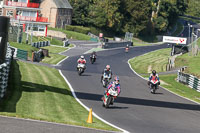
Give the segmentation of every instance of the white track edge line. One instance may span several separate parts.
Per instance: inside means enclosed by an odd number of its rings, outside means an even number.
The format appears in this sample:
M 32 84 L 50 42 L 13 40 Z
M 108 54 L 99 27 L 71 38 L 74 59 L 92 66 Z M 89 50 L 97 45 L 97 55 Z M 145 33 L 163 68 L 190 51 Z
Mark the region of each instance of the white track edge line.
M 61 76 L 62 76 L 68 85 L 71 90 L 72 93 L 77 102 L 81 105 L 88 111 L 90 111 L 90 109 L 81 102 L 77 97 L 73 88 L 67 79 L 62 73 L 60 69 L 59 72 Z M 124 132 L 125 133 L 129 133 L 129 132 L 123 129 L 112 124 L 98 116 L 95 112 L 92 113 L 93 115 L 94 116 L 103 122 L 111 126 Z
M 184 99 L 186 99 L 199 105 L 200 105 L 200 103 L 197 102 L 188 98 L 184 97 L 173 92 L 162 86 L 161 85 L 162 88 L 171 93 Z M 140 75 L 132 68 L 130 63 L 128 62 L 132 59 L 135 59 L 136 57 L 129 59 L 127 63 L 128 63 L 130 68 L 136 75 L 145 80 L 147 80 L 145 78 Z M 142 56 L 146 54 L 151 53 L 150 52 L 146 53 L 139 56 Z M 158 50 L 153 50 L 156 51 Z M 151 52 L 153 52 L 152 50 Z M 164 49 L 164 48 L 163 47 L 163 49 Z

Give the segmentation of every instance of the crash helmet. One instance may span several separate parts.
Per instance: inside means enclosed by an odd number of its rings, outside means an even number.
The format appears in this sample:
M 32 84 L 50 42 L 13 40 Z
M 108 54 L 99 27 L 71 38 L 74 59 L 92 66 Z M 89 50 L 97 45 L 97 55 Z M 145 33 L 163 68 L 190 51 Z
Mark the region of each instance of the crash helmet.
M 156 75 L 156 71 L 154 69 L 152 72 L 153 76 L 155 76 Z
M 128 47 L 129 47 L 128 43 L 127 46 Z
M 83 54 L 82 56 L 80 56 L 81 59 L 85 59 L 84 58 Z
M 106 65 L 106 70 L 110 70 L 110 65 Z
M 115 76 L 114 80 L 115 84 L 119 84 L 119 80 L 120 81 L 118 76 Z

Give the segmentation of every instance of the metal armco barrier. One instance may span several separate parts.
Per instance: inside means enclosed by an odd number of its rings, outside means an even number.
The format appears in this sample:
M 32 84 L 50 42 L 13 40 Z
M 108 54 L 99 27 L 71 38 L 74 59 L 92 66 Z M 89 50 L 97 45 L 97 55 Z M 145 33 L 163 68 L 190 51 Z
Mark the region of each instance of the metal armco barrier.
M 8 33 L 10 18 L 2 16 L 0 16 L 0 64 L 4 62 L 6 54 L 7 48 L 8 37 Z
M 50 41 L 44 41 L 40 42 L 36 42 L 32 43 L 32 47 L 40 48 L 41 47 L 50 46 Z
M 104 42 L 102 46 L 102 48 L 106 49 L 111 48 L 124 47 L 128 44 L 129 46 L 133 46 L 133 43 L 128 41 L 126 42 Z
M 8 86 L 8 78 L 10 70 L 10 67 L 12 58 L 13 54 L 12 56 L 12 52 L 11 48 L 7 48 L 7 52 L 5 60 L 3 64 L 0 64 L 0 98 L 3 98 L 5 94 L 7 86 Z
M 178 73 L 177 80 L 182 83 L 187 85 L 191 88 L 197 90 L 199 93 L 200 91 L 200 79 L 199 79 L 196 77 L 192 75 L 186 74 L 179 71 Z

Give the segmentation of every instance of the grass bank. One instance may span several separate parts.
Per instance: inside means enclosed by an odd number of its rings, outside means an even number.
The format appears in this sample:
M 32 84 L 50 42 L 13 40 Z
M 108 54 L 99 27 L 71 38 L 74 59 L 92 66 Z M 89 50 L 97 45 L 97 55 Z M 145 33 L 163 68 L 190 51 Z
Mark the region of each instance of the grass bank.
M 50 28 L 49 26 L 49 30 L 59 31 L 65 33 L 67 37 L 67 38 L 72 39 L 70 38 L 77 40 L 90 40 L 90 36 L 80 33 L 72 31 L 69 31 L 57 28 Z
M 14 61 L 12 66 L 12 70 L 11 77 L 9 82 L 8 95 L 1 103 L 0 110 L 0 115 L 10 116 L 14 117 L 25 118 L 48 121 L 52 122 L 68 124 L 81 126 L 100 129 L 117 131 L 117 130 L 105 124 L 99 120 L 93 117 L 93 123 L 89 125 L 86 121 L 88 117 L 88 111 L 83 108 L 73 97 L 69 87 L 56 69 L 47 67 L 30 64 L 19 61 Z
M 67 50 L 67 49 L 72 47 L 72 45 L 68 46 L 70 47 L 60 47 L 52 46 L 42 47 L 40 48 L 48 49 L 49 51 L 49 57 L 45 57 L 42 61 L 43 63 L 52 64 L 56 64 L 63 59 L 67 57 L 63 55 L 60 55 L 59 53 L 64 51 Z M 13 42 L 10 42 L 10 45 L 16 48 L 17 48 L 28 51 L 28 57 L 31 58 L 32 58 L 32 51 L 37 51 L 40 49 L 30 46 L 32 45 L 23 44 L 23 43 L 21 44 Z
M 47 47 L 43 47 L 44 49 L 48 49 L 49 53 L 49 57 L 45 57 L 42 61 L 43 63 L 52 64 L 56 64 L 65 58 L 67 57 L 63 55 L 60 55 L 59 53 L 64 51 L 68 49 L 69 48 L 62 47 L 48 46 Z
M 169 48 L 167 49 L 163 49 L 154 51 L 144 55 L 142 55 L 130 60 L 131 67 L 138 73 L 142 74 L 146 74 L 151 73 L 152 70 L 156 70 L 158 72 L 162 72 L 166 71 L 166 65 L 168 62 L 168 58 L 170 54 L 171 49 Z
M 147 77 L 150 72 L 149 70 L 155 69 L 157 72 L 161 72 L 165 71 L 164 67 L 166 66 L 168 57 L 169 57 L 170 49 L 163 49 L 155 51 L 145 54 L 146 55 L 139 56 L 135 58 L 130 60 L 129 63 L 130 63 L 132 68 L 139 74 L 144 74 L 143 77 Z M 159 76 L 161 80 L 161 86 L 162 86 L 171 91 L 179 95 L 195 101 L 200 103 L 200 93 L 195 90 L 190 88 L 187 86 L 180 83 L 176 81 L 177 75 L 177 74 L 168 74 L 164 75 L 159 75 Z M 187 70 L 188 72 L 198 74 L 200 70 L 198 69 L 200 64 L 199 55 L 196 57 L 192 57 L 187 55 L 189 54 L 187 54 L 177 57 L 175 63 L 177 67 L 188 65 L 190 69 Z
M 185 54 L 176 58 L 175 62 L 175 66 L 178 67 L 183 66 L 187 66 L 186 70 L 184 71 L 187 73 L 189 73 L 198 77 L 199 79 L 200 77 L 200 68 L 199 70 L 200 66 L 200 54 L 199 54 L 196 56 L 191 56 L 187 53 L 188 54 Z

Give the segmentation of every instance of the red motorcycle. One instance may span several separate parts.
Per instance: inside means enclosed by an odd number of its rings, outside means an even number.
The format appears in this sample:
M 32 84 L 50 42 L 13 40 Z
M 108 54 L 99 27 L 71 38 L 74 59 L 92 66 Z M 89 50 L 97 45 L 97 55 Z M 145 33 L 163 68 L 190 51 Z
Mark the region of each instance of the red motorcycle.
M 117 89 L 116 91 L 114 87 L 112 87 L 108 90 L 107 90 L 103 98 L 102 97 L 103 102 L 103 106 L 106 108 L 108 108 L 112 101 L 113 104 L 114 99 L 117 98 L 118 94 Z

